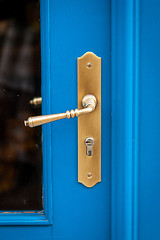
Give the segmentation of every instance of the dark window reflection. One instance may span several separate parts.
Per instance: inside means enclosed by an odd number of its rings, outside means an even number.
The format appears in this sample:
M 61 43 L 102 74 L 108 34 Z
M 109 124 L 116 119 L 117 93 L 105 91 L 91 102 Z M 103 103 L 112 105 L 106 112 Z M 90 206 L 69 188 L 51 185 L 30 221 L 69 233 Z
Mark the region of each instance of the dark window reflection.
M 24 126 L 23 120 L 33 115 L 37 115 L 41 114 L 41 106 L 34 106 L 29 103 L 32 98 L 41 96 L 40 50 L 40 11 L 39 0 L 0 0 L 0 210 L 40 210 L 43 208 L 42 203 L 42 163 L 41 140 L 41 127 L 31 129 Z

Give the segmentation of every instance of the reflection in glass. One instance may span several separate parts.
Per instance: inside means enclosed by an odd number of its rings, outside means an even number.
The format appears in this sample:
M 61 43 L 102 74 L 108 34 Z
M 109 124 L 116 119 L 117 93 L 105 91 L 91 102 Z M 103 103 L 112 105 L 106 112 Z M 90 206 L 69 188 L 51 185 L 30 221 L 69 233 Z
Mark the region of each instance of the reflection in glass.
M 40 13 L 39 0 L 0 0 L 0 210 L 42 210 L 42 161 L 41 138 L 41 127 L 32 129 L 24 127 L 23 120 L 30 116 L 41 114 L 41 105 L 30 104 L 30 100 L 37 96 L 41 97 L 41 82 L 40 59 Z

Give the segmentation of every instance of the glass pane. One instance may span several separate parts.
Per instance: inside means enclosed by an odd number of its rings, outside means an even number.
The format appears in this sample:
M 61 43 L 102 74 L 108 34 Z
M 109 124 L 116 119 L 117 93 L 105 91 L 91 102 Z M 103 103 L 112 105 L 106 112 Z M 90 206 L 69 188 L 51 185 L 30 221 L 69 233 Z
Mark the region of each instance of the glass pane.
M 35 105 L 30 102 L 34 97 L 41 97 L 40 44 L 40 5 L 39 0 L 0 0 L 0 210 L 40 210 L 43 208 L 42 201 L 42 160 L 41 137 L 41 127 L 31 129 L 24 126 L 23 121 L 30 116 L 41 115 L 41 105 Z

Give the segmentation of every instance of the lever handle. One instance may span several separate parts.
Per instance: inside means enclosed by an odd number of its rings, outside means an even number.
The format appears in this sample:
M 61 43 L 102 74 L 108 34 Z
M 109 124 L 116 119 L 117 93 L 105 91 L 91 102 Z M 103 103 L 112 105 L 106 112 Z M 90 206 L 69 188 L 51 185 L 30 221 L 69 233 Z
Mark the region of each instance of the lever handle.
M 70 119 L 71 117 L 74 118 L 75 116 L 78 117 L 81 115 L 89 113 L 94 111 L 96 107 L 97 103 L 96 97 L 93 95 L 89 94 L 85 96 L 84 96 L 82 100 L 82 103 L 83 109 L 77 109 L 69 111 L 66 111 L 66 113 L 55 114 L 47 115 L 40 116 L 30 117 L 26 120 L 25 119 L 24 124 L 25 126 L 34 127 L 39 126 L 43 124 L 52 122 L 58 120 L 66 118 Z

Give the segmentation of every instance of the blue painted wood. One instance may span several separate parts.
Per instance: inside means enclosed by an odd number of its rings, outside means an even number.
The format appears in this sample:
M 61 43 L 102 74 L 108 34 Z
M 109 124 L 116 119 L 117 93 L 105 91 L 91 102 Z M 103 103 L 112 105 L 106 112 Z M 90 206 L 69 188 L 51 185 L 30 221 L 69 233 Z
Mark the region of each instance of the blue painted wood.
M 112 33 L 111 38 L 112 46 L 111 44 L 112 60 L 112 107 L 112 149 L 111 170 L 112 168 L 111 179 L 111 239 L 116 240 L 128 240 L 137 239 L 137 233 L 138 219 L 137 215 L 138 207 L 138 197 L 137 193 L 138 185 L 138 157 L 139 135 L 138 127 L 139 125 L 139 0 L 133 1 L 121 0 L 123 1 L 113 0 L 111 2 L 111 24 L 112 22 L 111 31 Z
M 160 229 L 159 225 L 160 219 L 160 194 L 159 190 L 160 176 L 160 160 L 159 162 L 160 150 L 159 143 L 160 129 L 159 125 L 160 121 L 160 76 L 159 65 L 160 47 L 159 49 L 160 35 L 159 29 L 160 19 L 159 10 L 160 6 L 160 2 L 156 0 L 152 1 L 147 0 L 125 1 L 113 0 L 111 8 L 112 30 L 112 45 L 111 49 L 112 53 L 112 156 L 111 201 L 111 239 L 116 240 L 147 240 L 151 239 L 160 240 Z
M 160 103 L 159 90 L 160 86 L 159 65 L 159 50 L 160 34 L 157 27 L 160 23 L 159 6 L 159 1 L 139 0 L 121 0 L 111 0 L 111 44 L 110 40 L 110 2 L 103 0 L 73 0 L 64 1 L 52 0 L 41 0 L 42 78 L 43 113 L 46 114 L 66 111 L 66 109 L 77 108 L 77 96 L 76 59 L 87 51 L 92 51 L 102 58 L 102 183 L 97 184 L 94 188 L 88 189 L 77 182 L 77 119 L 65 120 L 43 126 L 43 156 L 44 160 L 43 177 L 44 203 L 44 212 L 38 213 L 0 213 L 0 224 L 16 226 L 1 226 L 0 231 L 1 240 L 15 239 L 58 240 L 104 239 L 121 240 L 160 240 L 159 224 L 160 208 L 159 201 L 160 197 L 159 188 L 160 177 L 159 173 L 160 165 L 159 157 L 160 153 L 159 142 Z M 110 44 L 111 46 L 111 81 L 112 85 L 110 88 Z M 112 137 L 111 157 L 110 154 L 110 141 Z M 111 160 L 111 172 L 112 176 L 110 181 L 110 158 Z M 110 109 L 110 96 L 112 100 Z
M 81 56 L 88 51 L 92 51 L 102 58 L 102 182 L 91 188 L 87 188 L 78 182 L 77 133 L 77 119 L 58 121 L 52 124 L 48 124 L 43 127 L 43 156 L 44 160 L 43 173 L 44 209 L 44 213 L 24 214 L 25 213 L 3 215 L 3 220 L 6 219 L 4 225 L 11 224 L 16 226 L 1 226 L 0 231 L 1 240 L 14 239 L 18 240 L 21 239 L 55 240 L 90 239 L 94 240 L 101 239 L 110 239 L 110 146 L 111 136 L 110 81 L 110 1 L 100 0 L 70 0 L 66 1 L 52 0 L 41 0 L 41 12 L 42 66 L 42 81 L 43 113 L 47 114 L 61 112 L 77 107 L 77 58 Z M 31 226 L 32 224 L 40 226 Z M 42 225 L 49 224 L 46 226 Z
M 41 82 L 42 82 L 41 86 L 42 98 L 43 99 L 42 104 L 42 114 L 46 115 L 47 114 L 51 114 L 51 89 L 50 87 L 51 83 L 50 78 L 51 80 L 50 73 L 51 66 L 50 61 L 50 0 L 41 0 L 40 3 L 40 10 L 41 22 L 40 20 L 41 28 L 41 60 L 42 78 Z M 44 212 L 46 219 L 48 222 L 48 224 L 51 224 L 53 219 L 52 198 L 52 186 L 53 170 L 51 150 L 52 146 L 51 145 L 52 138 L 51 133 L 51 126 L 52 125 L 48 124 L 42 126 L 42 142 L 43 150 L 42 148 L 43 154 L 43 194 L 44 208 Z
M 61 239 L 70 240 L 74 239 L 78 240 L 87 239 L 97 240 L 110 239 L 110 1 L 100 0 L 71 0 L 65 1 L 53 0 L 50 5 L 51 13 L 50 37 L 51 47 L 51 107 L 53 113 L 66 111 L 68 109 L 73 109 L 77 107 L 77 57 L 82 56 L 86 51 L 91 51 L 102 58 L 102 182 L 96 185 L 92 188 L 87 188 L 78 182 L 78 161 L 77 156 L 78 152 L 77 131 L 77 119 L 66 119 L 52 123 L 52 145 L 53 167 L 53 235 L 56 240 Z
M 140 52 L 139 56 L 140 66 L 140 73 L 139 77 L 140 81 L 139 96 L 139 119 L 140 117 L 139 126 L 139 170 L 138 175 L 139 179 L 138 184 L 138 239 L 140 240 L 144 239 L 147 240 L 151 239 L 158 240 L 160 239 L 160 171 L 160 97 L 160 69 L 159 65 L 160 49 L 160 33 L 159 29 L 160 23 L 160 16 L 159 12 L 160 6 L 160 2 L 156 0 L 151 1 L 147 0 L 140 0 L 140 29 L 139 44 Z

